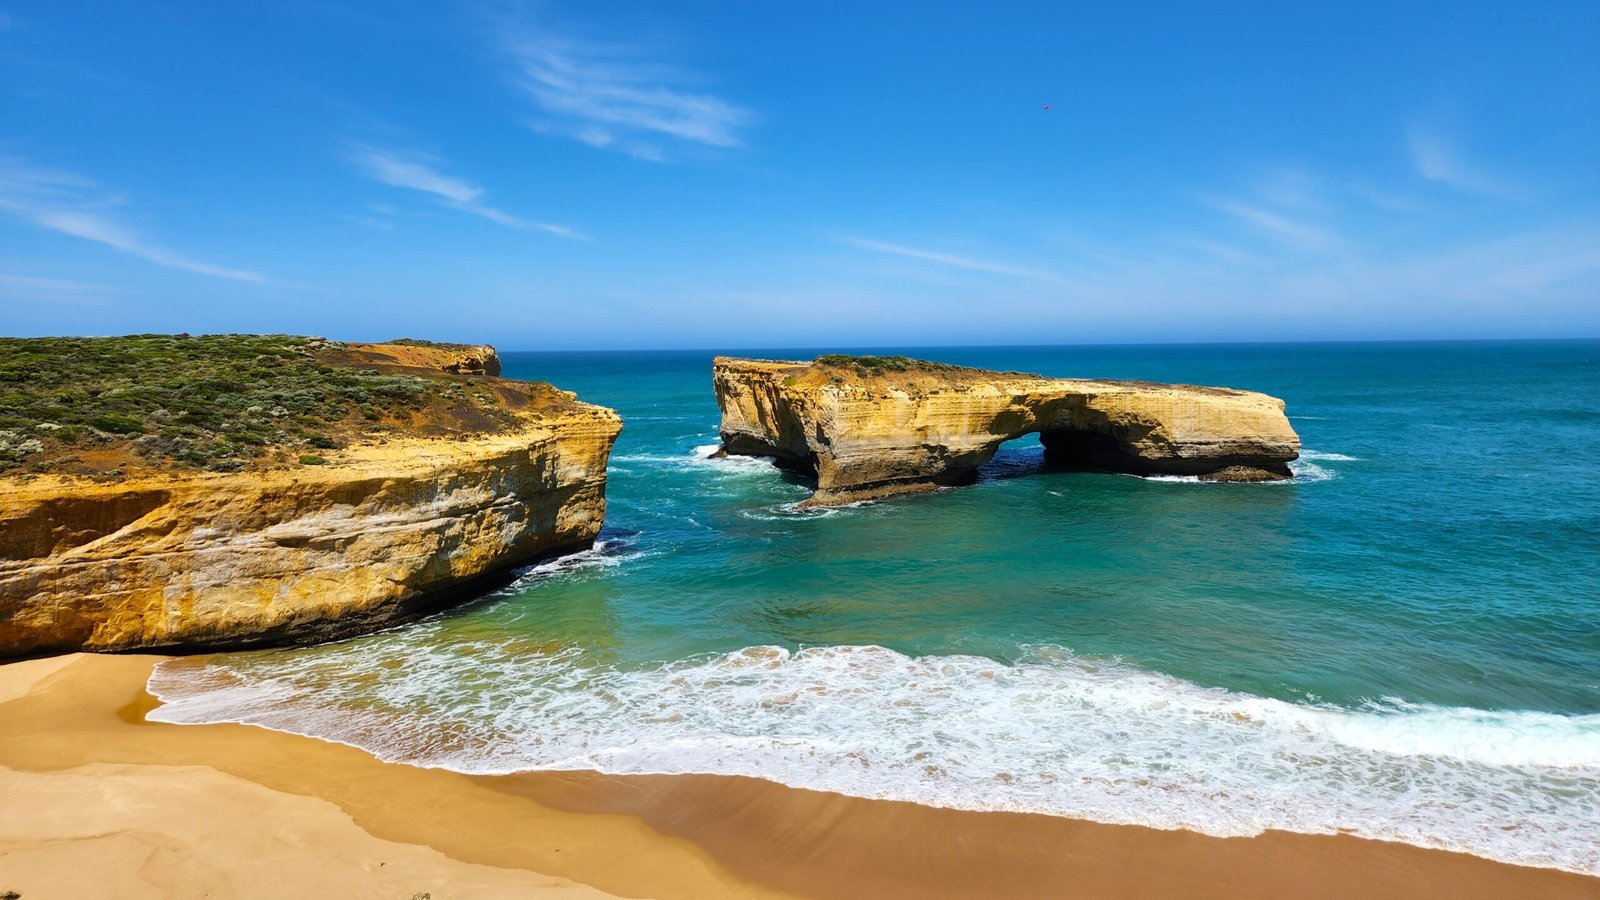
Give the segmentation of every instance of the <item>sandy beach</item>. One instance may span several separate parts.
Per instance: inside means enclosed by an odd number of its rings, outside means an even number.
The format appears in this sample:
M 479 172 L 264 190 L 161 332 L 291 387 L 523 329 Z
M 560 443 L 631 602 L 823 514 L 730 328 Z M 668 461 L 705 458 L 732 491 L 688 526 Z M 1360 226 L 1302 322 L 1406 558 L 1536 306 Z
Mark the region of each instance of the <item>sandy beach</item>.
M 962 812 L 798 790 L 749 779 L 693 776 L 612 777 L 583 772 L 481 777 L 383 763 L 356 749 L 247 726 L 174 726 L 143 721 L 156 702 L 143 688 L 157 657 L 77 655 L 0 666 L 0 887 L 30 900 L 65 898 L 342 896 L 347 897 L 1040 897 L 1072 895 L 1131 897 L 1600 897 L 1600 879 L 1351 837 L 1282 834 L 1232 839 L 1019 814 Z

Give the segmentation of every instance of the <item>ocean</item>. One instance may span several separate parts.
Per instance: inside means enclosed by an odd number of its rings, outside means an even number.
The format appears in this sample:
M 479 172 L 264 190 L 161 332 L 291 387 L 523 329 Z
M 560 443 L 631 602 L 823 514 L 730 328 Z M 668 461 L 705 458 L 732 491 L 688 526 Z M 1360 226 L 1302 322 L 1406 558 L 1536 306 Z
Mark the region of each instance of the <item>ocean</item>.
M 1036 438 L 1008 442 L 975 485 L 842 508 L 795 509 L 810 488 L 759 459 L 710 459 L 718 428 L 709 352 L 504 353 L 506 377 L 546 380 L 621 412 L 625 425 L 610 463 L 607 528 L 593 550 L 528 567 L 508 587 L 416 624 L 321 647 L 188 657 L 161 664 L 149 684 L 164 703 L 149 718 L 176 723 L 244 722 L 359 746 L 386 760 L 474 773 L 585 769 L 611 773 L 737 773 L 800 787 L 975 810 L 1014 810 L 1235 836 L 1270 830 L 1354 834 L 1600 876 L 1600 341 L 862 349 L 996 369 L 1232 386 L 1281 396 L 1305 449 L 1292 483 L 1238 485 L 1046 469 Z M 769 358 L 807 359 L 823 350 L 725 351 Z

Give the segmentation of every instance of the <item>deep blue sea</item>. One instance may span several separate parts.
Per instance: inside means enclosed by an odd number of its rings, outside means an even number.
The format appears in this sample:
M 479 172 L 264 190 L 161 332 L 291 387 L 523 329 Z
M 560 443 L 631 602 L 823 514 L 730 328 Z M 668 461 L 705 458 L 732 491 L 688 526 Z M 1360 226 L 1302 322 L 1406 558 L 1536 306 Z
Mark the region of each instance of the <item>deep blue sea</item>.
M 758 459 L 709 460 L 718 427 L 709 352 L 504 353 L 507 377 L 547 380 L 620 412 L 626 426 L 610 460 L 608 527 L 594 550 L 536 566 L 481 602 L 393 631 L 323 647 L 190 658 L 162 664 L 151 687 L 167 703 L 151 717 L 176 722 L 242 721 L 355 744 L 387 759 L 473 772 L 564 769 L 742 774 L 804 787 L 973 809 L 1029 811 L 1229 835 L 1276 829 L 1357 834 L 1600 875 L 1600 341 L 1008 348 L 859 348 L 995 369 L 1234 386 L 1281 396 L 1306 448 L 1292 484 L 1235 485 L 1044 470 L 1035 438 L 1007 444 L 976 485 L 838 509 L 795 510 L 810 488 Z M 837 349 L 727 352 L 797 360 Z

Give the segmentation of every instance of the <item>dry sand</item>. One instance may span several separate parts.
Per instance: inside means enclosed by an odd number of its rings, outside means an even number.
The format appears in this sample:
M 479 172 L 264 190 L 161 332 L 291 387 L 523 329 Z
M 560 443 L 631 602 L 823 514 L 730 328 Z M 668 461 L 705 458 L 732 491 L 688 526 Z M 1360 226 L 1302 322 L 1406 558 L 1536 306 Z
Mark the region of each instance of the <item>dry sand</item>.
M 144 897 L 306 897 L 443 898 L 624 896 L 676 898 L 845 897 L 1600 897 L 1600 879 L 1499 864 L 1468 856 L 1353 838 L 1270 833 L 1256 838 L 1226 839 L 1029 815 L 959 812 L 791 789 L 750 779 L 697 776 L 610 777 L 581 772 L 479 777 L 382 763 L 353 748 L 242 726 L 172 726 L 142 721 L 155 702 L 142 688 L 156 656 L 75 656 L 0 665 L 0 891 L 18 891 L 25 900 Z

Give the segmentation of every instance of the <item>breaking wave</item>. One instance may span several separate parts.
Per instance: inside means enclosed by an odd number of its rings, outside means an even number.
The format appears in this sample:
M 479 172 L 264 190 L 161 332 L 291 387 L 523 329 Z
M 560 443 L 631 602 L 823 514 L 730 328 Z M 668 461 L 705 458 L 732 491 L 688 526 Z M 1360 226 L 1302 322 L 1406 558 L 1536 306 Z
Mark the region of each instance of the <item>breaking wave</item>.
M 1014 664 L 961 655 L 912 657 L 879 646 L 831 646 L 797 651 L 767 645 L 639 668 L 601 662 L 576 649 L 544 654 L 512 643 L 440 640 L 426 626 L 311 651 L 171 660 L 155 668 L 148 689 L 164 702 L 148 718 L 171 723 L 241 722 L 351 744 L 386 760 L 472 773 L 586 769 L 619 774 L 697 773 L 752 776 L 798 787 L 965 809 L 1021 811 L 1223 835 L 1252 835 L 1267 829 L 1359 835 L 1475 854 L 1512 863 L 1600 873 L 1600 716 L 1476 710 L 1380 700 L 1355 708 L 1290 702 L 1212 688 L 1114 661 L 1088 661 L 1056 646 L 1030 646 Z

